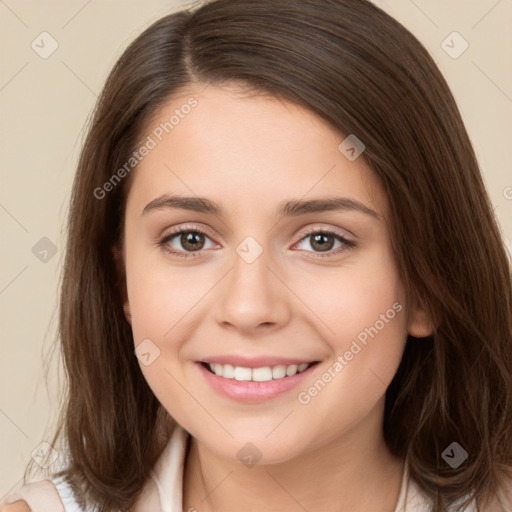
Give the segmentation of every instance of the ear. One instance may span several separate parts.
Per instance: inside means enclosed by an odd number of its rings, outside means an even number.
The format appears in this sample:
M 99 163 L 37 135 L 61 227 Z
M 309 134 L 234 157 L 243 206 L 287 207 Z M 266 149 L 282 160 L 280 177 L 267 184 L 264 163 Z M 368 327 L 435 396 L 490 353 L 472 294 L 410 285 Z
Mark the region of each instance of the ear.
M 130 306 L 128 298 L 126 280 L 126 273 L 125 269 L 124 256 L 122 251 L 117 245 L 112 247 L 112 254 L 114 261 L 119 282 L 121 287 L 121 292 L 125 317 L 129 324 L 131 325 L 131 315 Z
M 434 333 L 435 329 L 432 319 L 421 301 L 414 297 L 411 302 L 411 309 L 409 315 L 408 330 L 408 334 L 416 338 L 422 338 L 430 336 Z

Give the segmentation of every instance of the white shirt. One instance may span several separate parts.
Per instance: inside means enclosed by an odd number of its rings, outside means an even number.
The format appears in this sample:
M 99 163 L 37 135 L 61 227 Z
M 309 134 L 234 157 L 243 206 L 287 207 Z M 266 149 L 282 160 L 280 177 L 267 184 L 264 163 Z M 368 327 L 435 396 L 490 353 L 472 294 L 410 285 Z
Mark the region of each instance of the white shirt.
M 173 432 L 169 442 L 158 459 L 145 486 L 142 496 L 134 507 L 132 512 L 188 512 L 182 510 L 183 471 L 189 434 L 181 426 L 177 425 Z M 4 501 L 5 505 L 21 499 L 25 500 L 33 512 L 87 512 L 78 506 L 68 485 L 64 480 L 55 478 L 37 480 L 27 484 L 20 489 L 10 493 Z M 405 463 L 399 496 L 395 512 L 432 512 L 432 503 L 421 490 L 414 480 L 409 479 L 408 465 Z M 512 499 L 506 503 L 495 499 L 486 512 L 512 512 Z M 463 512 L 477 512 L 476 505 L 472 502 Z M 450 508 L 450 512 L 458 512 L 457 503 Z

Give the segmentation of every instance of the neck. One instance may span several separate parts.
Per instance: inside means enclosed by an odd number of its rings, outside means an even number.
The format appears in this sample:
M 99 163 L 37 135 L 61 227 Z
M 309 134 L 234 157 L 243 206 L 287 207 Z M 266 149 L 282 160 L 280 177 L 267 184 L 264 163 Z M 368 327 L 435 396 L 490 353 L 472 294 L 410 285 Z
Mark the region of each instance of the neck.
M 258 510 L 265 512 L 280 510 L 301 510 L 329 512 L 366 512 L 373 509 L 382 512 L 394 512 L 397 504 L 404 468 L 404 461 L 393 456 L 385 444 L 382 433 L 382 415 L 374 412 L 363 422 L 336 438 L 327 441 L 318 448 L 303 452 L 300 456 L 278 464 L 258 464 L 248 467 L 237 460 L 223 458 L 193 437 L 190 441 L 190 447 L 185 462 L 183 496 L 183 510 L 205 512 L 233 512 L 241 510 Z

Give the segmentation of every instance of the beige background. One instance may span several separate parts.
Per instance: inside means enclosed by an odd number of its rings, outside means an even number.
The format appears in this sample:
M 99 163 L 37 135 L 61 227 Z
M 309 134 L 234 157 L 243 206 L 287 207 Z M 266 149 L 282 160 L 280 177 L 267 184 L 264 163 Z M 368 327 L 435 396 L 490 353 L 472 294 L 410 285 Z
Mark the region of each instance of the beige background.
M 192 4 L 184 1 L 126 1 L 104 0 L 42 1 L 0 0 L 0 45 L 2 49 L 0 75 L 0 174 L 0 225 L 2 240 L 0 263 L 1 362 L 0 371 L 0 499 L 19 484 L 26 463 L 40 443 L 49 439 L 56 416 L 57 361 L 56 356 L 47 389 L 43 373 L 42 358 L 47 355 L 55 335 L 57 297 L 64 242 L 64 229 L 73 175 L 86 121 L 109 70 L 129 42 L 151 23 L 163 15 Z M 512 0 L 374 0 L 413 32 L 431 52 L 447 79 L 456 97 L 480 161 L 488 189 L 510 251 L 512 236 L 512 68 L 510 61 L 512 45 Z M 456 60 L 445 52 L 441 43 L 456 30 L 470 45 Z M 39 35 L 46 30 L 58 43 L 58 49 L 45 60 L 30 46 L 41 41 Z M 450 36 L 447 41 L 453 51 L 461 50 L 463 42 Z M 56 245 L 56 253 L 48 252 L 44 263 L 42 249 L 50 247 Z

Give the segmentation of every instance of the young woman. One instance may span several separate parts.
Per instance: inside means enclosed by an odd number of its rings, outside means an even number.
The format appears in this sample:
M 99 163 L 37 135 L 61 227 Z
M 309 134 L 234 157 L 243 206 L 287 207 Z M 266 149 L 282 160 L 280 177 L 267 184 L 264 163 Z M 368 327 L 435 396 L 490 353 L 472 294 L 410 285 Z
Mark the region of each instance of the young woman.
M 509 263 L 470 141 L 449 88 L 427 51 L 405 28 L 366 0 L 213 0 L 196 9 L 162 17 L 133 42 L 115 65 L 102 92 L 79 162 L 72 197 L 60 313 L 60 337 L 68 381 L 61 423 L 51 445 L 68 451 L 67 464 L 10 494 L 2 510 L 198 511 L 202 512 L 243 510 L 332 512 L 511 511 L 512 501 L 512 289 Z

